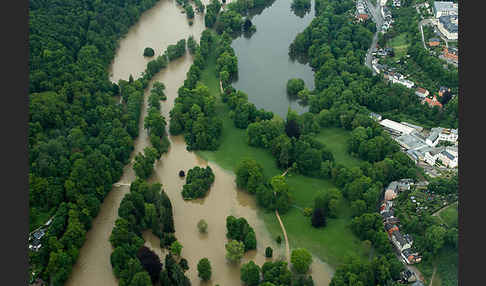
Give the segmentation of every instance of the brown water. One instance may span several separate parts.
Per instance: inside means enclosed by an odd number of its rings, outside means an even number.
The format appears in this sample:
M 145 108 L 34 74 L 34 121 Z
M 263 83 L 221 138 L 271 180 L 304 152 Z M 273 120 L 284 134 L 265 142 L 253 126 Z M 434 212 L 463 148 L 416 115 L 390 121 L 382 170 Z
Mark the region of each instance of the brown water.
M 285 251 L 284 245 L 277 245 L 265 227 L 263 220 L 259 218 L 254 198 L 243 192 L 237 191 L 234 174 L 222 169 L 217 165 L 206 161 L 195 154 L 186 150 L 186 145 L 182 136 L 170 136 L 171 146 L 168 153 L 155 163 L 155 172 L 149 182 L 161 182 L 173 205 L 175 229 L 177 238 L 183 245 L 182 256 L 187 259 L 190 267 L 187 274 L 193 285 L 241 285 L 239 269 L 240 265 L 231 265 L 225 260 L 226 227 L 225 220 L 228 215 L 244 216 L 255 230 L 257 238 L 257 250 L 246 253 L 242 263 L 252 260 L 261 265 L 265 262 L 264 251 L 267 246 L 274 248 L 274 258 L 283 257 Z M 204 25 L 201 15 L 196 15 L 193 26 L 189 26 L 185 14 L 180 13 L 181 8 L 177 7 L 174 1 L 163 0 L 143 15 L 137 24 L 130 29 L 126 37 L 122 39 L 110 71 L 112 80 L 127 79 L 130 74 L 137 76 L 144 70 L 147 62 L 142 56 L 143 50 L 146 46 L 154 47 L 157 56 L 170 45 L 192 34 L 198 41 Z M 76 264 L 66 285 L 118 285 L 117 280 L 113 274 L 110 259 L 112 248 L 108 240 L 118 215 L 117 211 L 122 198 L 129 190 L 129 186 L 113 187 L 104 201 L 82 248 Z M 169 122 L 169 113 L 177 96 L 177 89 L 182 85 L 193 58 L 187 55 L 170 64 L 153 78 L 145 94 L 145 103 L 142 110 L 142 117 L 146 115 L 148 92 L 155 81 L 163 82 L 166 87 L 167 101 L 162 102 L 162 113 Z M 215 181 L 205 198 L 197 201 L 184 201 L 180 193 L 184 182 L 178 175 L 179 170 L 187 170 L 195 166 L 205 166 L 209 164 L 215 175 Z M 328 285 L 333 270 L 326 264 L 314 259 L 312 274 L 316 285 Z M 205 256 L 210 260 L 213 269 L 212 280 L 203 284 L 197 276 L 197 262 Z M 146 132 L 143 128 L 143 120 L 139 122 L 139 136 L 135 141 L 135 148 L 131 158 L 150 144 Z M 159 239 L 150 232 L 143 233 L 146 244 L 164 259 L 166 251 L 159 248 Z M 130 163 L 124 169 L 120 183 L 130 183 L 136 178 Z M 200 234 L 196 226 L 199 219 L 205 219 L 208 223 L 208 234 Z

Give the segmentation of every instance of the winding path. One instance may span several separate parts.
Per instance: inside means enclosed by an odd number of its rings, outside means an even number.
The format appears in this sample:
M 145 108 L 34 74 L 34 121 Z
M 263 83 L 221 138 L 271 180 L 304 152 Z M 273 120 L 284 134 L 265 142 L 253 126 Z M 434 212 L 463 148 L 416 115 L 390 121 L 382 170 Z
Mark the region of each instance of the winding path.
M 282 231 L 283 232 L 286 246 L 286 257 L 288 265 L 290 265 L 290 249 L 287 235 L 286 230 L 282 221 L 279 215 L 278 210 L 275 210 L 275 213 L 278 220 L 280 224 Z M 289 169 L 288 169 L 281 175 L 282 177 L 286 175 Z M 275 196 L 275 193 L 274 194 Z
M 281 219 L 279 215 L 278 210 L 275 210 L 275 213 L 277 218 L 279 222 L 283 232 L 286 245 L 286 257 L 288 265 L 290 265 L 290 251 L 288 239 L 285 228 Z

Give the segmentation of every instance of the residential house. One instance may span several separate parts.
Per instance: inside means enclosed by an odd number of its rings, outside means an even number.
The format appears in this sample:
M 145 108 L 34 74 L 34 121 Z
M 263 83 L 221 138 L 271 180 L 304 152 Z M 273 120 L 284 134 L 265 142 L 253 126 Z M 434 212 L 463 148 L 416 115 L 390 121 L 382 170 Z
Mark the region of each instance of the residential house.
M 369 18 L 368 14 L 357 14 L 356 19 L 357 17 L 358 22 L 362 22 L 367 20 Z
M 440 39 L 438 38 L 430 38 L 428 42 L 429 46 L 433 47 L 441 45 L 440 44 Z
M 399 229 L 397 225 L 395 224 L 389 223 L 385 223 L 384 226 L 385 230 L 388 234 L 391 237 L 395 231 L 399 231 Z
M 411 247 L 410 243 L 406 240 L 400 232 L 401 231 L 394 231 L 391 237 L 391 239 L 396 248 L 400 251 L 402 251 Z
M 423 99 L 427 97 L 429 95 L 429 91 L 421 87 L 418 87 L 415 92 L 415 96 L 416 95 L 421 98 Z
M 427 97 L 422 100 L 422 104 L 423 104 L 427 103 L 430 107 L 439 106 L 439 108 L 442 108 L 442 104 L 438 101 L 435 95 L 433 95 L 435 96 L 431 99 Z
M 456 49 L 452 48 L 450 48 L 444 47 L 443 51 L 443 55 L 445 58 L 450 60 L 456 63 L 458 63 L 458 51 Z
M 387 222 L 389 219 L 394 217 L 394 213 L 393 210 L 388 210 L 390 211 L 386 211 L 382 213 L 381 214 L 382 217 L 384 222 Z
M 407 263 L 408 264 L 412 264 L 417 263 L 421 261 L 421 257 L 419 256 L 417 252 L 412 251 L 412 249 L 410 248 L 406 248 L 408 249 L 404 249 L 401 253 L 401 256 L 404 258 Z

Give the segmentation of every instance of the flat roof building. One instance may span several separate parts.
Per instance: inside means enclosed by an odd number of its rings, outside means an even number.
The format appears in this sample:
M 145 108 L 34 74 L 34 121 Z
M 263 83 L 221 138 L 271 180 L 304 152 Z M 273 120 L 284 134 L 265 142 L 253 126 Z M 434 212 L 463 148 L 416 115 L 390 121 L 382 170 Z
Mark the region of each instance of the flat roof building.
M 424 141 L 417 137 L 412 134 L 403 134 L 395 139 L 399 144 L 400 145 L 407 150 L 416 150 L 428 145 L 424 142 Z
M 457 15 L 458 13 L 458 5 L 452 2 L 448 1 L 435 1 L 434 4 L 434 16 L 437 18 L 444 15 Z
M 404 134 L 408 134 L 412 133 L 415 129 L 411 127 L 405 125 L 388 119 L 385 119 L 381 121 L 378 123 L 384 127 L 384 128 L 392 131 L 397 133 Z

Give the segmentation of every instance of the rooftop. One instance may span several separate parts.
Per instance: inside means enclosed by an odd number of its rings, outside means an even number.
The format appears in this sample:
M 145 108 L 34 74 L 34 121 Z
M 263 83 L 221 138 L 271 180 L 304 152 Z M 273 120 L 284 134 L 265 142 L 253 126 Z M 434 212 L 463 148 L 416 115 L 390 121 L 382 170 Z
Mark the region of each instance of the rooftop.
M 444 27 L 447 30 L 451 33 L 457 33 L 458 31 L 458 22 L 457 24 L 458 19 L 457 15 L 445 15 L 439 17 L 439 21 Z
M 417 137 L 412 134 L 404 134 L 396 138 L 396 141 L 402 146 L 408 150 L 415 150 L 420 148 L 426 145 L 424 141 Z
M 395 130 L 402 133 L 409 134 L 413 132 L 414 130 L 414 128 L 410 127 L 394 121 L 387 119 L 385 119 L 379 122 L 381 126 Z
M 435 1 L 434 3 L 434 7 L 435 11 L 457 11 L 457 6 L 455 6 L 453 2 L 445 1 Z

